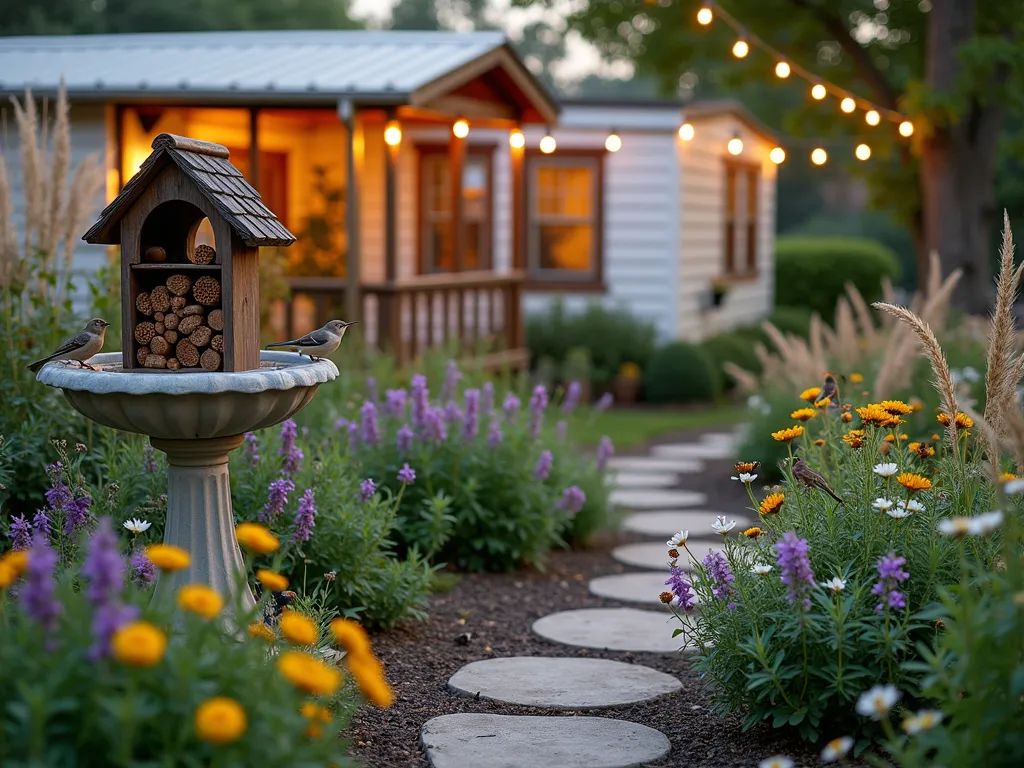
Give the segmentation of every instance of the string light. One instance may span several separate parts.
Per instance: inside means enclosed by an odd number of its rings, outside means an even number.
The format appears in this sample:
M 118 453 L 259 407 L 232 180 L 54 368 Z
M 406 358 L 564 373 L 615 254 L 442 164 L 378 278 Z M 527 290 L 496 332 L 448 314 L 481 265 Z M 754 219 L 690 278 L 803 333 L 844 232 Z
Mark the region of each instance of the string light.
M 869 146 L 863 143 L 858 145 L 855 149 L 855 155 L 858 160 L 865 161 L 869 159 L 871 155 L 871 150 Z
M 745 40 L 741 39 L 735 42 L 732 48 L 732 52 L 735 57 L 741 59 L 746 57 L 749 52 L 749 45 Z
M 780 147 L 774 147 L 769 154 L 769 158 L 774 164 L 778 165 L 785 161 L 786 157 L 786 154 L 784 149 Z
M 386 144 L 391 147 L 395 147 L 399 146 L 402 140 L 402 131 L 400 125 L 397 120 L 390 120 L 387 125 L 384 132 L 384 139 Z
M 824 149 L 819 147 L 814 149 L 811 154 L 811 159 L 813 164 L 820 166 L 826 164 L 828 157 L 826 152 Z
M 791 69 L 790 64 L 784 61 L 781 61 L 776 64 L 775 71 L 776 76 L 782 79 L 788 78 L 791 73 Z
M 614 130 L 606 137 L 605 146 L 606 150 L 613 153 L 618 151 L 622 146 L 622 140 Z
M 739 136 L 735 136 L 727 143 L 727 149 L 730 154 L 737 156 L 743 152 L 743 141 Z
M 914 127 L 911 121 L 902 121 L 899 126 L 899 132 L 901 136 L 906 137 L 910 137 L 914 131 Z
M 548 133 L 539 141 L 539 148 L 542 153 L 549 154 L 553 153 L 557 146 L 556 139 L 549 133 Z
M 856 102 L 851 97 L 846 97 L 842 99 L 840 105 L 840 109 L 845 113 L 852 113 L 856 108 Z
M 686 141 L 691 141 L 695 135 L 695 129 L 690 123 L 685 123 L 680 126 L 678 133 L 681 140 Z
M 453 134 L 459 139 L 463 139 L 467 137 L 469 133 L 469 125 L 467 121 L 463 119 L 459 119 L 453 124 L 452 129 Z
M 811 96 L 816 100 L 822 100 L 827 96 L 827 92 L 826 88 L 822 84 L 818 83 L 813 86 L 811 90 Z
M 696 17 L 699 24 L 706 26 L 712 22 L 713 18 L 713 12 L 709 7 L 704 6 L 699 9 Z
M 517 128 L 510 131 L 509 136 L 509 143 L 512 148 L 517 149 L 522 149 L 526 144 L 524 133 L 519 129 Z
M 873 126 L 877 126 L 880 121 L 880 116 L 878 111 L 872 109 L 868 111 L 865 115 L 865 121 L 868 125 Z

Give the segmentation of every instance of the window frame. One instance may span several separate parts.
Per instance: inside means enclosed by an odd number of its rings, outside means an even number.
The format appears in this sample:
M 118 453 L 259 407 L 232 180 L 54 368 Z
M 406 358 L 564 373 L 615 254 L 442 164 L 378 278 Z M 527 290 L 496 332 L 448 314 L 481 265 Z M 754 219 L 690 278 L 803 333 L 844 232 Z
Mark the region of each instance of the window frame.
M 521 223 L 525 230 L 527 289 L 532 290 L 598 292 L 606 292 L 607 288 L 604 281 L 604 167 L 607 150 L 603 148 L 558 148 L 553 154 L 546 154 L 534 149 L 526 150 L 524 161 L 524 219 Z M 544 165 L 571 167 L 585 166 L 593 170 L 591 197 L 593 206 L 591 215 L 592 239 L 592 268 L 584 274 L 569 270 L 541 269 L 539 265 L 539 225 L 533 208 L 539 193 L 537 186 L 537 169 Z
M 760 266 L 760 252 L 758 238 L 760 228 L 762 167 L 757 163 L 727 158 L 724 162 L 723 201 L 722 258 L 720 274 L 723 279 L 736 281 L 753 280 L 759 276 Z M 743 250 L 739 248 L 741 231 L 743 235 Z M 742 177 L 744 181 L 742 196 L 739 181 Z
M 414 145 L 417 152 L 417 246 L 416 265 L 417 275 L 440 274 L 456 274 L 455 270 L 437 269 L 432 253 L 428 255 L 426 248 L 428 242 L 426 205 L 429 198 L 426 169 L 428 162 L 437 162 L 437 158 L 449 159 L 450 149 L 448 144 L 424 143 Z M 495 209 L 494 188 L 494 156 L 497 145 L 493 143 L 467 143 L 463 160 L 483 160 L 486 172 L 485 193 L 487 197 L 481 229 L 482 248 L 480 261 L 485 265 L 469 271 L 494 271 L 494 213 Z M 453 223 L 464 227 L 464 219 Z

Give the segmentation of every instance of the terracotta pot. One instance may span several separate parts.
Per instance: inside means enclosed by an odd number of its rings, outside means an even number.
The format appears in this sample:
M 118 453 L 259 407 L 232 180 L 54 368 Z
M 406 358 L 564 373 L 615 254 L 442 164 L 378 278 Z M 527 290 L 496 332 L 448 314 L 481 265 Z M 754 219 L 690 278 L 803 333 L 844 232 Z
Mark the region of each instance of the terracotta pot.
M 639 379 L 627 378 L 619 376 L 614 380 L 612 390 L 616 402 L 622 404 L 632 404 L 637 402 L 639 394 L 640 384 Z

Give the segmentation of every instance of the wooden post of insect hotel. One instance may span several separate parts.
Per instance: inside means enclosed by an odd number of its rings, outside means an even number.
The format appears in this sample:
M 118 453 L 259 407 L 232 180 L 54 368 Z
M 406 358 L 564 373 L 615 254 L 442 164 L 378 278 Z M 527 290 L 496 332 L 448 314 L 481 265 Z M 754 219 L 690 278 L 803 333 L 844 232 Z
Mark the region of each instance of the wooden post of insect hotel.
M 224 146 L 163 133 L 152 144 L 153 152 L 83 238 L 89 243 L 121 245 L 122 336 L 123 366 L 125 370 L 180 371 L 246 371 L 260 368 L 260 315 L 258 253 L 259 246 L 288 246 L 296 240 L 263 203 L 258 193 L 229 161 L 229 152 Z M 212 225 L 215 247 L 195 241 L 204 218 Z

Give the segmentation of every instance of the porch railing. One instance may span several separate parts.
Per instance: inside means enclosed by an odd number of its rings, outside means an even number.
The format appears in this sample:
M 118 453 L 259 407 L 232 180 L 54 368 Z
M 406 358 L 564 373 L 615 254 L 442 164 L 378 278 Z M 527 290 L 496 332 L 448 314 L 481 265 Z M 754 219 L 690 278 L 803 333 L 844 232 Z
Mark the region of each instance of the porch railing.
M 361 332 L 366 342 L 395 355 L 401 364 L 415 360 L 428 349 L 455 343 L 466 357 L 474 356 L 482 347 L 488 353 L 476 361 L 486 367 L 500 366 L 521 367 L 527 362 L 521 307 L 524 273 L 479 271 L 420 276 L 392 283 L 362 283 L 361 288 Z M 331 318 L 352 316 L 345 308 L 346 279 L 342 278 L 290 277 L 291 298 L 285 304 L 285 332 L 289 338 L 321 325 Z

